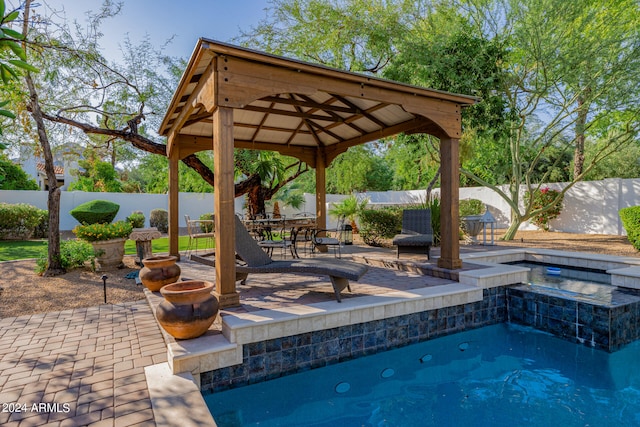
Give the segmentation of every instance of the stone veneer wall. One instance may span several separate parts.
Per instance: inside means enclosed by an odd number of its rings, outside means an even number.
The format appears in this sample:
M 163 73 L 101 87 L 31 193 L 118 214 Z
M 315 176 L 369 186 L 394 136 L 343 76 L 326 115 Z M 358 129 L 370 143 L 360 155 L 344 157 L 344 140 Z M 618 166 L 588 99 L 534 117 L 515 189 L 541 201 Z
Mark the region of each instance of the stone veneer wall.
M 622 295 L 617 296 L 619 304 L 614 306 L 603 306 L 542 293 L 531 292 L 526 286 L 515 286 L 507 290 L 509 306 L 510 321 L 542 330 L 569 341 L 595 347 L 610 352 L 616 351 L 625 345 L 640 339 L 640 292 L 633 290 L 628 290 Z
M 243 347 L 243 363 L 227 368 L 201 373 L 201 390 L 214 392 L 239 387 L 341 362 L 420 342 L 469 329 L 476 328 L 506 321 L 506 287 L 498 287 L 483 290 L 483 300 L 478 302 L 438 309 L 380 320 L 307 333 L 248 344 Z

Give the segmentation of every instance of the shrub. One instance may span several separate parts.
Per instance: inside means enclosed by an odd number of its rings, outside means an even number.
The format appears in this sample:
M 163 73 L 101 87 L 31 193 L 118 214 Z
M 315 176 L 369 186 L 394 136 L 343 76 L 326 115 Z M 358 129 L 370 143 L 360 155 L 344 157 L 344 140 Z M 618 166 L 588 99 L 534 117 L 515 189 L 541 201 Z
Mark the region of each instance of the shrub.
M 65 270 L 69 270 L 80 267 L 84 267 L 85 263 L 89 262 L 92 270 L 95 270 L 95 257 L 94 250 L 91 244 L 85 241 L 72 239 L 74 240 L 64 240 L 60 242 L 61 260 L 62 265 Z M 40 275 L 45 272 L 48 266 L 48 253 L 45 249 L 36 262 L 36 267 L 35 271 Z
M 35 180 L 28 175 L 21 167 L 15 164 L 4 155 L 0 155 L 0 190 L 40 190 Z
M 209 233 L 213 232 L 214 228 L 214 224 L 213 223 L 205 222 L 201 222 L 200 224 L 200 228 L 203 233 Z M 213 221 L 215 217 L 216 216 L 212 213 L 207 213 L 200 215 L 199 219 L 203 221 Z
M 431 222 L 433 234 L 433 246 L 439 246 L 441 237 L 441 225 L 440 202 L 440 198 L 434 198 L 427 204 L 427 208 L 429 208 L 431 213 Z
M 163 209 L 155 209 L 150 212 L 150 217 L 149 219 L 150 223 L 150 227 L 156 227 L 160 232 L 164 233 L 168 233 L 168 212 Z
M 484 205 L 481 200 L 475 199 L 464 199 L 459 201 L 459 217 L 461 218 L 466 216 L 477 215 L 481 215 L 484 210 Z
M 382 239 L 388 239 L 399 233 L 401 229 L 401 209 L 397 208 L 385 208 L 381 209 L 365 209 L 361 211 L 359 215 L 360 221 L 360 234 L 363 240 L 367 245 L 374 246 L 382 246 Z
M 25 240 L 31 238 L 35 229 L 40 223 L 44 211 L 39 209 L 34 206 L 27 204 L 14 204 L 0 203 L 0 239 L 14 239 Z
M 132 233 L 132 224 L 126 221 L 118 221 L 118 222 L 106 224 L 89 224 L 76 226 L 72 231 L 78 238 L 89 242 L 102 241 L 120 238 L 126 238 Z
M 133 228 L 144 228 L 145 218 L 144 214 L 140 211 L 135 211 L 125 219 L 127 222 L 131 223 Z
M 38 213 L 39 219 L 38 225 L 34 228 L 33 238 L 39 239 L 48 238 L 49 220 L 49 211 L 45 210 L 38 209 Z
M 526 203 L 531 203 L 532 197 L 532 209 L 535 210 L 543 208 L 553 204 L 554 199 L 561 193 L 559 191 L 544 187 L 531 193 L 527 191 L 525 195 Z M 549 222 L 559 216 L 563 207 L 563 198 L 561 197 L 558 202 L 554 204 L 551 208 L 532 217 L 533 224 L 545 231 L 549 231 Z
M 632 245 L 635 249 L 640 251 L 640 206 L 635 206 L 631 207 L 624 208 L 619 211 L 619 215 L 623 224 L 625 230 L 627 234 L 627 238 Z
M 76 220 L 82 224 L 111 223 L 116 216 L 119 210 L 119 205 L 113 202 L 105 200 L 93 200 L 77 206 L 69 212 Z

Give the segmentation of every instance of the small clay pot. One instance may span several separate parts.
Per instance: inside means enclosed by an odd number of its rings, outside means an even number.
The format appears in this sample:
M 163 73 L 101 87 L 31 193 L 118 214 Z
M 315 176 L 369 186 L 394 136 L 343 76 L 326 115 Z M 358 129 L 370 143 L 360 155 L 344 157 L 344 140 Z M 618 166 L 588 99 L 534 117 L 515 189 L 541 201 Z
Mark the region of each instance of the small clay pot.
M 156 256 L 143 259 L 142 262 L 144 266 L 139 273 L 140 279 L 144 286 L 148 288 L 150 291 L 157 292 L 164 286 L 178 281 L 181 273 L 180 267 L 176 264 L 177 260 L 176 256 L 163 255 L 165 256 Z
M 163 287 L 160 291 L 165 299 L 159 305 L 156 310 L 156 316 L 161 326 L 173 337 L 179 339 L 191 339 L 203 335 L 213 323 L 217 315 L 219 306 L 217 298 L 212 294 L 214 283 L 206 281 L 190 280 L 170 284 Z

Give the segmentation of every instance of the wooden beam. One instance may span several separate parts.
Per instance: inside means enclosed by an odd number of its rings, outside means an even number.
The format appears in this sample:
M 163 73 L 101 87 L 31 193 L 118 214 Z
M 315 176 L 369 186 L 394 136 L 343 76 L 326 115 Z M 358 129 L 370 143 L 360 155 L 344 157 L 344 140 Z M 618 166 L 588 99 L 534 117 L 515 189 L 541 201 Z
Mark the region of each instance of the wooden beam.
M 179 246 L 179 174 L 178 170 L 179 154 L 179 149 L 174 149 L 169 157 L 169 183 L 168 206 L 168 217 L 169 255 L 176 256 L 180 259 Z
M 216 245 L 216 292 L 221 307 L 239 306 L 239 294 L 236 290 L 235 283 L 235 235 L 234 230 L 235 224 L 234 195 L 234 153 L 233 130 L 233 109 L 225 107 L 218 107 L 213 114 L 213 133 L 214 169 L 216 188 L 214 195 L 215 231 Z
M 443 138 L 440 141 L 441 173 L 440 214 L 441 220 L 441 256 L 438 260 L 438 267 L 452 270 L 462 268 L 462 263 L 459 252 L 459 140 L 453 138 L 449 139 Z
M 417 128 L 425 125 L 426 121 L 423 117 L 417 117 L 405 122 L 363 135 L 343 141 L 338 144 L 335 144 L 327 147 L 325 152 L 328 164 L 340 154 L 346 151 L 349 147 L 373 141 Z

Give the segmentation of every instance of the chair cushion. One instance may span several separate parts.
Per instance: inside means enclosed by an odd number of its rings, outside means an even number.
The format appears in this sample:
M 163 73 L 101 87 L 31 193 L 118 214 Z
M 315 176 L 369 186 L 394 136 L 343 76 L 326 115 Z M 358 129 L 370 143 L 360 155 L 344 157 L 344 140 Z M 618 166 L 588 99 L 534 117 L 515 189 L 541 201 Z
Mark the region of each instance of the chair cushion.
M 392 244 L 400 246 L 427 246 L 433 243 L 433 234 L 399 234 L 394 237 Z

